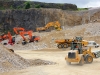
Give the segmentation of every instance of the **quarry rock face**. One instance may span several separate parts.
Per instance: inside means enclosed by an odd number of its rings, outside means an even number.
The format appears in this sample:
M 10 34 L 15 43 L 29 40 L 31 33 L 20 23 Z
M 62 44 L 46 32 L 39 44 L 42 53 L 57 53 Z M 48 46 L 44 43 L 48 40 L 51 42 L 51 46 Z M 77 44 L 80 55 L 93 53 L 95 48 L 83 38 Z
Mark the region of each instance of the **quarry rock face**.
M 99 18 L 99 10 L 97 11 L 93 10 L 95 11 L 92 10 L 86 11 L 77 12 L 79 11 L 74 12 L 76 11 L 70 11 L 58 9 L 48 9 L 44 8 L 46 9 L 42 8 L 37 9 L 35 8 L 33 9 L 32 7 L 31 9 L 23 10 L 4 10 L 0 11 L 0 32 L 3 32 L 12 31 L 12 28 L 15 27 L 23 27 L 28 30 L 31 30 L 36 31 L 36 27 L 40 27 L 44 26 L 49 22 L 55 21 L 59 21 L 61 25 L 62 26 L 66 25 L 71 26 L 79 25 L 91 22 L 95 20 L 98 20 Z

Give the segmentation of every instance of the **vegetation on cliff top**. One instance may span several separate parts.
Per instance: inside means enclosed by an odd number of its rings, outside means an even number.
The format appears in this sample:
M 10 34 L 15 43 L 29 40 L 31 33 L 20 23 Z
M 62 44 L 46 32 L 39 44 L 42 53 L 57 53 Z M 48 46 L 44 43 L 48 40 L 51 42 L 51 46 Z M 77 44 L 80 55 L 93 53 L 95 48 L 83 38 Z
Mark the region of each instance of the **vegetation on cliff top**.
M 42 2 L 28 1 L 17 1 L 13 0 L 15 1 L 11 0 L 13 1 L 9 0 L 11 1 L 7 0 L 8 1 L 4 0 L 6 1 L 1 0 L 0 3 L 0 10 L 11 9 L 22 9 L 35 8 L 55 8 L 65 10 L 77 10 L 77 6 L 74 4 L 70 4 L 66 3 L 62 4 L 58 3 L 46 3 Z

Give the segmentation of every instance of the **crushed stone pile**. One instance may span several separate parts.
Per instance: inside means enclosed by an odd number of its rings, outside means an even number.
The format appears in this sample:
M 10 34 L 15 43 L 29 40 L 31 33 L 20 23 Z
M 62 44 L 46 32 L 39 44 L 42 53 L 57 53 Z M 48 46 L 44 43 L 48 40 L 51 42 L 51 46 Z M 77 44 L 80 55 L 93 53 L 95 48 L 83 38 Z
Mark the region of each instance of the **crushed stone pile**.
M 86 30 L 85 33 L 89 33 L 93 36 L 100 36 L 100 23 L 94 23 L 96 24 L 93 23 L 89 25 L 88 25 Z
M 17 70 L 25 68 L 31 66 L 43 65 L 47 65 L 56 64 L 53 62 L 47 61 L 39 59 L 32 60 L 28 59 L 25 59 L 18 55 L 13 52 L 12 52 L 8 49 L 4 47 L 4 46 L 0 44 L 0 72 L 4 72 L 7 71 L 5 72 L 12 70 L 16 70 L 17 68 Z

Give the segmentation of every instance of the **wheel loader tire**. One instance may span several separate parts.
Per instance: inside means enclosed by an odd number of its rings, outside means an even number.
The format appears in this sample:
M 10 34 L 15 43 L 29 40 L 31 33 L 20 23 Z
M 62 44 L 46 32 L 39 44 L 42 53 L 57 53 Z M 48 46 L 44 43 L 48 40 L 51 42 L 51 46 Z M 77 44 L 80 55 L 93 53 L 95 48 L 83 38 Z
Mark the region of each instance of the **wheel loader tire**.
M 71 62 L 66 61 L 67 64 L 70 65 L 71 65 Z
M 84 59 L 82 55 L 80 62 L 79 63 L 79 64 L 81 67 L 84 63 Z
M 68 44 L 66 43 L 64 44 L 63 45 L 64 48 L 68 48 Z
M 88 65 L 89 64 L 93 62 L 93 57 L 88 55 L 85 57 L 85 61 Z

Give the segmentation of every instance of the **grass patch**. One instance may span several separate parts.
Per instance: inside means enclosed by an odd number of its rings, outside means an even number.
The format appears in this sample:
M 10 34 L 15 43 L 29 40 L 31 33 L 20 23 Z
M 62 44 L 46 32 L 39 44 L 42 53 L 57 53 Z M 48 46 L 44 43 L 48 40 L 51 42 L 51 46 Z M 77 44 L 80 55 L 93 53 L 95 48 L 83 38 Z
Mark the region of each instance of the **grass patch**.
M 88 10 L 88 8 L 78 8 L 78 11 L 84 10 Z

